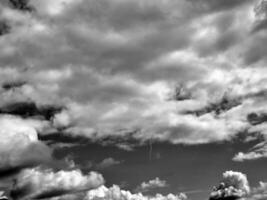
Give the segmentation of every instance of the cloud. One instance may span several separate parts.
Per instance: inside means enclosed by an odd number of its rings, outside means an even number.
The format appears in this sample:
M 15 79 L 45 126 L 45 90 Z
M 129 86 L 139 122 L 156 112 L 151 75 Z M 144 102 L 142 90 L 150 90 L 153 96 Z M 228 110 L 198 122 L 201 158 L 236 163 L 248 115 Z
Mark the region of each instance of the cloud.
M 29 0 L 9 0 L 9 2 L 14 8 L 19 10 L 24 11 L 30 12 L 34 10 L 34 8 L 30 5 L 29 4 Z
M 240 152 L 234 156 L 233 161 L 242 162 L 246 160 L 254 160 L 267 156 L 262 154 L 262 153 L 251 152 L 247 153 Z
M 48 133 L 55 133 L 60 130 L 64 134 L 74 137 L 83 137 L 96 142 L 113 145 L 129 150 L 135 146 L 128 143 L 134 140 L 138 145 L 143 144 L 150 140 L 165 141 L 175 144 L 198 144 L 230 140 L 241 132 L 255 127 L 245 117 L 252 112 L 259 112 L 258 106 L 264 109 L 264 93 L 256 97 L 252 95 L 264 90 L 266 83 L 266 69 L 260 65 L 255 68 L 245 67 L 243 63 L 265 62 L 265 36 L 258 33 L 250 33 L 256 23 L 253 14 L 254 2 L 237 0 L 218 2 L 207 0 L 190 1 L 184 0 L 178 2 L 153 0 L 144 1 L 114 0 L 100 2 L 93 0 L 86 1 L 82 0 L 77 1 L 69 0 L 47 1 L 21 1 L 35 10 L 31 12 L 25 12 L 3 3 L 1 17 L 9 22 L 12 31 L 4 35 L 0 43 L 3 48 L 0 54 L 1 70 L 0 74 L 2 86 L 1 102 L 2 113 L 34 118 L 41 117 L 51 126 Z M 170 101 L 168 98 L 177 84 L 182 86 L 187 91 L 176 98 L 180 101 Z M 45 136 L 47 130 L 38 133 Z M 114 144 L 115 139 L 121 140 Z M 12 83 L 26 83 L 16 85 Z M 42 107 L 49 104 L 49 108 Z
M 4 20 L 1 20 L 0 23 L 0 36 L 4 35 L 9 33 L 11 28 L 10 29 L 10 25 Z
M 8 115 L 0 116 L 0 128 L 1 126 L 0 135 L 0 155 L 1 159 L 0 166 L 1 175 L 7 176 L 6 175 L 10 174 L 7 172 L 14 173 L 25 167 L 29 167 L 43 163 L 49 163 L 52 159 L 52 153 L 50 149 L 44 144 L 38 141 L 37 133 L 38 129 L 41 130 L 44 124 L 34 120 L 26 120 Z
M 222 181 L 218 187 L 214 187 L 213 193 L 212 191 L 210 195 L 210 200 L 235 200 L 239 199 L 246 200 L 262 200 L 266 199 L 267 195 L 267 183 L 262 181 L 260 181 L 258 186 L 254 187 L 250 187 L 248 183 L 247 177 L 245 174 L 238 172 L 228 171 L 223 174 L 223 178 Z
M 253 189 L 251 194 L 250 197 L 246 198 L 249 200 L 262 200 L 266 199 L 267 195 L 267 183 L 265 182 L 261 182 L 258 184 L 260 185 L 254 188 Z
M 181 193 L 176 195 L 171 193 L 166 195 L 158 194 L 154 196 L 146 196 L 141 193 L 130 193 L 132 192 L 126 190 L 122 190 L 118 185 L 114 185 L 110 187 L 106 187 L 104 185 L 97 188 L 86 192 L 70 194 L 65 195 L 57 197 L 51 198 L 48 200 L 81 200 L 79 199 L 88 200 L 102 200 L 106 199 L 113 200 L 133 200 L 131 199 L 140 200 L 150 200 L 148 199 L 155 200 L 186 200 L 187 198 L 186 194 Z
M 142 182 L 141 185 L 136 188 L 136 191 L 141 192 L 147 192 L 147 191 L 159 188 L 163 188 L 168 186 L 167 182 L 165 180 L 161 180 L 161 179 L 157 177 L 154 179 L 150 180 L 147 182 Z
M 248 2 L 249 1 L 235 0 L 228 0 L 221 2 L 214 1 L 210 0 L 196 0 L 198 1 L 187 0 L 198 5 L 199 9 L 202 10 L 211 12 L 225 10 L 229 10 L 235 8 L 244 4 Z
M 9 90 L 21 87 L 27 83 L 24 81 L 11 81 L 3 83 L 2 88 L 6 90 Z
M 5 195 L 4 197 L 4 192 L 2 191 L 0 191 L 0 200 L 8 200 L 8 199 Z
M 112 145 L 127 150 L 132 150 L 135 146 L 145 144 L 149 141 L 168 142 L 174 144 L 198 144 L 229 141 L 245 131 L 247 139 L 257 132 L 257 137 L 266 141 L 266 86 L 267 82 L 266 57 L 266 13 L 265 4 L 261 4 L 258 15 L 254 16 L 254 1 L 244 0 L 227 0 L 223 1 L 201 0 L 162 1 L 158 0 L 105 0 L 101 1 L 93 0 L 28 0 L 1 0 L 0 17 L 0 81 L 1 85 L 0 92 L 0 165 L 2 174 L 16 174 L 22 169 L 46 163 L 51 159 L 53 148 L 80 144 L 87 140 L 105 145 Z M 265 143 L 244 152 L 237 153 L 233 160 L 238 161 L 253 160 L 266 157 L 266 147 Z M 114 190 L 143 199 L 149 198 L 143 195 L 127 193 L 115 188 L 102 189 L 105 196 L 108 190 Z M 100 166 L 107 167 L 120 162 L 110 158 L 101 161 Z M 147 188 L 163 183 L 159 178 L 143 184 Z M 228 194 L 243 192 L 239 187 L 231 183 L 233 187 L 228 187 Z M 59 195 L 66 191 L 54 189 L 48 192 L 48 196 Z M 228 172 L 225 179 L 236 179 L 237 174 Z M 176 195 L 167 197 L 161 195 L 152 198 L 177 199 Z M 221 185 L 222 189 L 213 193 L 217 195 L 221 191 L 226 193 L 226 185 Z M 176 96 L 173 100 L 168 97 L 176 91 Z M 26 185 L 25 192 L 32 191 Z M 176 85 L 182 86 L 178 91 Z
M 186 195 L 182 193 L 177 195 L 171 194 L 169 194 L 165 196 L 160 194 L 156 194 L 155 196 L 145 196 L 141 193 L 132 193 L 128 191 L 124 190 L 122 190 L 116 185 L 111 186 L 113 187 L 108 188 L 104 186 L 102 186 L 97 189 L 89 191 L 84 199 L 85 200 L 94 200 L 99 199 L 97 200 L 103 199 L 120 200 L 124 199 L 125 200 L 135 199 L 140 200 L 149 200 L 147 199 L 156 200 L 183 200 L 187 199 Z
M 234 156 L 233 161 L 241 162 L 251 160 L 256 160 L 258 159 L 267 157 L 267 149 L 266 142 L 262 142 L 256 145 L 252 148 L 251 147 L 250 151 L 245 153 L 241 152 L 238 153 Z
M 254 33 L 258 31 L 263 30 L 267 28 L 267 4 L 266 0 L 261 0 L 263 1 L 259 1 L 258 5 L 256 5 L 254 9 L 256 18 L 256 21 L 255 26 L 253 30 Z
M 36 102 L 27 101 L 29 102 L 13 102 L 6 104 L 1 107 L 0 108 L 0 114 L 6 114 L 24 117 L 24 118 L 35 117 L 40 117 L 46 119 L 44 120 L 49 120 L 54 117 L 55 114 L 60 112 L 63 108 L 59 106 L 53 105 L 43 105 L 39 106 L 34 103 Z
M 30 198 L 39 199 L 49 198 L 79 191 L 82 191 L 91 189 L 96 188 L 104 183 L 104 179 L 103 179 L 102 175 L 95 172 L 91 172 L 87 175 L 83 175 L 80 170 L 64 171 L 62 170 L 54 173 L 51 169 L 43 170 L 38 168 L 29 169 L 25 170 L 17 177 L 16 182 L 11 192 L 11 196 L 15 199 L 26 199 Z
M 114 158 L 108 157 L 110 158 L 106 158 L 96 165 L 96 168 L 102 169 L 107 168 L 112 166 L 117 165 L 121 163 L 122 162 L 114 159 Z
M 210 196 L 210 200 L 221 199 L 219 200 L 228 199 L 239 199 L 246 196 L 250 193 L 250 187 L 246 175 L 240 172 L 228 171 L 227 171 L 223 173 L 223 176 L 222 181 L 218 187 L 214 187 L 214 189 L 211 193 Z

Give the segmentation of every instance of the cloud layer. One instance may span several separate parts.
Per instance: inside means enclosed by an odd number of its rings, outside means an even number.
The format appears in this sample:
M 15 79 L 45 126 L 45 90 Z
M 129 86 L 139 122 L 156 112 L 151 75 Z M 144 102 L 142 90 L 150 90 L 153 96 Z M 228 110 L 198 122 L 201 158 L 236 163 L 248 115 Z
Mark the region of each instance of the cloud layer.
M 19 175 L 13 188 L 11 192 L 11 196 L 15 199 L 42 199 L 49 198 L 62 195 L 69 193 L 73 193 L 78 191 L 82 191 L 96 188 L 103 184 L 104 182 L 102 175 L 95 172 L 91 172 L 87 175 L 83 175 L 79 170 L 66 171 L 62 171 L 54 172 L 50 170 L 43 170 L 37 168 L 25 170 Z
M 1 55 L 2 104 L 6 106 L 6 102 L 30 102 L 37 106 L 35 111 L 27 115 L 31 117 L 42 116 L 44 105 L 50 104 L 58 108 L 52 116 L 53 128 L 64 128 L 67 135 L 82 136 L 94 141 L 112 137 L 119 137 L 138 140 L 142 143 L 149 140 L 166 141 L 176 144 L 180 143 L 193 144 L 206 143 L 230 140 L 241 132 L 252 133 L 258 131 L 264 135 L 264 121 L 256 125 L 246 118 L 252 113 L 265 112 L 266 108 L 263 103 L 265 99 L 266 71 L 264 67 L 264 29 L 252 32 L 259 20 L 264 21 L 265 4 L 255 11 L 256 2 L 248 1 L 233 1 L 218 3 L 206 0 L 196 1 L 183 0 L 179 2 L 167 1 L 123 1 L 117 0 L 98 2 L 93 0 L 87 1 L 26 1 L 22 6 L 15 3 L 2 3 L 2 17 L 11 28 L 10 32 L 2 36 L 1 45 L 4 50 Z M 126 147 L 124 143 L 117 145 Z M 46 115 L 45 120 L 51 120 Z M 255 50 L 256 46 L 262 51 Z
M 165 196 L 160 194 L 158 194 L 154 196 L 145 196 L 141 194 L 143 193 L 137 193 L 135 194 L 125 190 L 120 189 L 117 185 L 113 185 L 112 187 L 108 188 L 104 186 L 102 186 L 97 189 L 89 191 L 84 199 L 85 200 L 94 200 L 98 199 L 105 200 L 103 199 L 120 200 L 124 199 L 127 200 L 135 199 L 138 200 L 149 200 L 147 199 L 156 200 L 183 200 L 187 199 L 186 195 L 181 193 L 180 195 L 169 194 Z

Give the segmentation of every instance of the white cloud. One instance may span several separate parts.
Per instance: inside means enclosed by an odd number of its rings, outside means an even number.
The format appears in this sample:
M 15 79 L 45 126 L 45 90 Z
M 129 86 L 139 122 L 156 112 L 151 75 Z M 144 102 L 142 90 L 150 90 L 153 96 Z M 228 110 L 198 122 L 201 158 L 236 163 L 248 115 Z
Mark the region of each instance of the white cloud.
M 234 156 L 233 161 L 244 162 L 242 161 L 249 160 L 254 160 L 264 157 L 266 157 L 267 155 L 266 155 L 262 153 L 252 152 L 246 153 L 240 152 Z
M 4 197 L 4 192 L 2 191 L 0 191 L 0 200 L 8 200 L 8 199 L 5 195 Z
M 51 152 L 49 148 L 45 145 L 38 141 L 37 131 L 42 129 L 44 125 L 40 121 L 34 120 L 24 120 L 17 117 L 9 116 L 10 115 L 5 115 L 0 117 L 0 156 L 1 160 L 0 163 L 0 167 L 2 170 L 11 168 L 16 167 L 38 164 L 38 163 L 47 162 L 51 159 Z
M 157 194 L 153 196 L 146 196 L 141 193 L 132 193 L 129 191 L 121 189 L 118 185 L 114 185 L 111 187 L 107 187 L 103 185 L 96 189 L 91 190 L 87 192 L 71 194 L 64 195 L 62 196 L 51 198 L 49 200 L 97 200 L 106 200 L 104 199 L 113 200 L 186 200 L 187 198 L 186 194 L 181 193 L 176 195 L 171 193 L 166 195 L 158 194 Z
M 159 188 L 163 188 L 168 186 L 167 182 L 165 180 L 161 180 L 161 179 L 157 177 L 154 179 L 150 180 L 147 182 L 142 182 L 141 185 L 136 188 L 136 191 L 143 192 L 147 192 L 147 191 Z
M 13 195 L 15 199 L 21 199 L 36 198 L 40 197 L 45 198 L 61 195 L 74 192 L 87 190 L 96 188 L 103 184 L 104 180 L 101 174 L 95 172 L 91 172 L 84 176 L 80 170 L 64 171 L 63 170 L 56 172 L 51 171 L 53 170 L 42 170 L 38 168 L 34 168 L 32 169 L 28 169 L 23 171 L 16 179 L 16 183 L 13 188 L 12 193 L 17 195 Z M 25 191 L 21 197 L 19 191 Z
M 210 199 L 226 199 L 230 197 L 237 198 L 241 198 L 247 196 L 250 192 L 250 187 L 246 175 L 240 172 L 228 171 L 227 171 L 223 173 L 223 177 L 221 182 L 219 186 L 214 188 L 210 195 Z
M 123 190 L 118 187 L 120 186 L 114 185 L 112 187 L 108 188 L 104 186 L 102 186 L 97 189 L 89 191 L 84 199 L 85 200 L 102 200 L 106 199 L 115 200 L 133 200 L 131 199 L 140 200 L 183 200 L 187 199 L 186 195 L 181 193 L 181 194 L 176 195 L 172 194 L 169 194 L 165 196 L 161 194 L 157 194 L 154 196 L 145 196 L 141 193 L 132 193 L 129 191 Z
M 262 142 L 256 145 L 247 152 L 246 153 L 240 152 L 234 156 L 233 160 L 239 162 L 241 162 L 249 160 L 254 160 L 262 158 L 266 158 L 267 156 L 267 147 L 266 142 Z

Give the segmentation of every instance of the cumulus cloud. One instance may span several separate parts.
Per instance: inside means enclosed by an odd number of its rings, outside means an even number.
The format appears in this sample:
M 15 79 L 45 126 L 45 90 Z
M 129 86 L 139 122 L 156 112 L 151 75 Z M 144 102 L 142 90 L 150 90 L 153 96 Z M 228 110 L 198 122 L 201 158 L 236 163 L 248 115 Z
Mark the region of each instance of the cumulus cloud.
M 104 182 L 102 175 L 95 172 L 91 172 L 84 176 L 80 170 L 64 171 L 63 170 L 56 172 L 51 171 L 53 170 L 46 169 L 48 170 L 43 170 L 39 168 L 29 169 L 25 170 L 18 176 L 11 192 L 11 196 L 15 199 L 30 199 L 28 198 L 40 199 L 49 198 L 75 192 L 87 190 L 91 189 L 96 188 L 103 184 Z
M 221 182 L 219 186 L 214 188 L 210 195 L 210 200 L 214 200 L 219 199 L 217 200 L 230 199 L 239 199 L 246 196 L 250 193 L 250 187 L 246 175 L 240 172 L 228 171 L 227 171 L 223 173 L 223 177 Z
M 160 194 L 156 194 L 155 196 L 145 196 L 141 193 L 132 193 L 129 191 L 124 190 L 120 189 L 120 187 L 116 185 L 111 186 L 113 187 L 108 188 L 104 186 L 102 186 L 97 189 L 89 191 L 86 195 L 84 199 L 85 200 L 94 200 L 99 199 L 97 200 L 103 199 L 120 200 L 124 199 L 129 200 L 133 199 L 140 200 L 149 200 L 147 199 L 156 200 L 183 200 L 187 199 L 186 195 L 182 193 L 180 194 L 175 195 L 173 194 L 169 194 L 165 196 Z
M 48 200 L 82 200 L 80 199 L 87 200 L 102 200 L 106 199 L 113 200 L 133 200 L 131 199 L 140 200 L 150 200 L 148 199 L 157 200 L 186 200 L 187 196 L 185 194 L 181 193 L 176 195 L 171 193 L 166 195 L 158 194 L 154 196 L 146 196 L 141 193 L 133 193 L 129 191 L 121 189 L 118 185 L 113 185 L 112 187 L 108 187 L 103 185 L 96 189 L 91 190 L 87 192 L 73 194 L 69 194 L 58 197 L 55 197 Z
M 0 158 L 1 156 L 0 166 L 1 176 L 8 175 L 10 171 L 10 173 L 14 173 L 18 171 L 24 167 L 28 167 L 44 163 L 50 162 L 52 159 L 52 153 L 50 149 L 44 144 L 38 141 L 37 131 L 42 129 L 44 125 L 34 120 L 23 120 L 23 119 L 7 115 L 5 115 L 0 117 L 0 128 L 1 126 L 0 135 Z
M 150 180 L 147 182 L 142 182 L 141 185 L 136 188 L 136 191 L 144 192 L 148 192 L 147 191 L 159 188 L 163 188 L 168 186 L 167 182 L 165 180 L 161 180 L 161 179 L 157 177 L 154 179 Z

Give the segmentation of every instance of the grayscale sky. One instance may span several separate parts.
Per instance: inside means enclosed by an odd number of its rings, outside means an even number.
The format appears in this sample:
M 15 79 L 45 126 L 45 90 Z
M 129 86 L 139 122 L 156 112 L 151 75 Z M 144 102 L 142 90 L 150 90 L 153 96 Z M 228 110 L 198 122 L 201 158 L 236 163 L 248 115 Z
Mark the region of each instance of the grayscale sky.
M 267 198 L 267 67 L 267 1 L 247 0 L 0 0 L 0 196 L 15 200 L 45 199 L 50 200 L 230 200 L 263 200 Z

